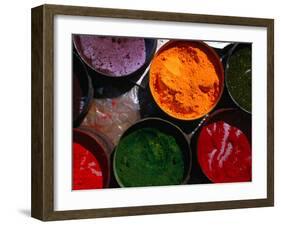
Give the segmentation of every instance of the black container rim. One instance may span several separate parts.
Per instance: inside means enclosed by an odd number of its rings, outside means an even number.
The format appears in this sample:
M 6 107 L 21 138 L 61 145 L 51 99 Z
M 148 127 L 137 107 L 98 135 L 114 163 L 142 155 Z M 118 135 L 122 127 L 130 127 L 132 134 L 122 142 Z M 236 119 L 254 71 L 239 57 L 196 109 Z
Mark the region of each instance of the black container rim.
M 206 49 L 213 54 L 217 62 L 217 66 L 219 67 L 220 71 L 220 77 L 221 89 L 218 97 L 215 103 L 205 114 L 201 115 L 198 116 L 200 117 L 190 118 L 192 119 L 176 117 L 173 115 L 164 110 L 157 102 L 152 91 L 150 80 L 151 76 L 150 75 L 150 69 L 149 72 L 149 88 L 154 101 L 156 104 L 161 110 L 163 112 L 173 118 L 178 120 L 187 121 L 192 121 L 202 119 L 215 108 L 218 104 L 223 94 L 224 88 L 225 78 L 224 68 L 220 59 L 220 58 L 216 52 L 213 47 L 209 46 L 208 44 L 203 41 L 197 40 L 170 40 L 167 42 L 156 52 L 154 57 L 155 57 L 164 50 L 170 45 L 173 45 L 178 42 L 181 43 L 187 42 L 192 43 L 196 43 L 200 45 Z M 153 60 L 150 62 L 153 63 Z
M 100 154 L 100 156 L 104 156 L 107 164 L 106 170 L 107 172 L 106 176 L 107 176 L 105 183 L 103 187 L 104 188 L 108 188 L 110 183 L 111 175 L 111 170 L 110 172 L 111 167 L 110 160 L 110 150 L 105 150 L 109 148 L 110 148 L 111 143 L 107 143 L 107 140 L 104 140 L 104 138 L 96 134 L 91 132 L 89 129 L 82 127 L 80 128 L 73 128 L 73 135 L 72 135 L 74 138 L 74 133 L 84 136 L 86 136 L 92 140 L 99 145 L 102 151 L 103 151 L 103 155 Z M 95 157 L 97 157 L 96 155 L 95 153 Z M 73 141 L 75 140 L 73 139 L 72 139 Z M 95 152 L 98 153 L 100 152 Z
M 72 37 L 72 41 L 75 48 L 79 56 L 88 67 L 92 70 L 98 74 L 96 75 L 107 77 L 105 78 L 110 78 L 118 80 L 119 79 L 124 79 L 132 76 L 138 73 L 143 70 L 146 70 L 142 67 L 146 67 L 147 68 L 151 61 L 156 51 L 157 45 L 157 39 L 149 38 L 144 38 L 143 37 L 144 41 L 149 40 L 153 41 L 153 45 L 151 53 L 147 58 L 142 66 L 135 71 L 125 75 L 120 76 L 116 76 L 109 74 L 103 72 L 98 70 L 91 65 L 85 58 L 77 44 L 77 41 L 76 36 L 81 35 L 83 34 L 73 34 Z M 113 36 L 115 37 L 126 38 L 123 36 Z M 113 37 L 109 35 L 107 36 L 105 35 L 103 35 L 102 36 L 111 37 Z M 133 38 L 138 38 L 136 37 L 130 37 Z
M 225 85 L 228 93 L 231 99 L 238 108 L 249 114 L 252 114 L 252 111 L 249 111 L 242 107 L 235 99 L 232 95 L 230 91 L 229 90 L 229 85 L 227 81 L 228 81 L 228 76 L 229 62 L 234 53 L 239 50 L 245 48 L 249 48 L 249 44 L 251 43 L 235 43 L 232 48 L 231 48 L 229 53 L 227 57 L 225 68 Z
M 247 114 L 247 112 L 243 111 L 239 108 L 222 108 L 218 109 L 207 116 L 198 129 L 198 134 L 196 135 L 198 138 L 201 132 L 203 127 L 211 120 L 216 116 L 220 114 L 226 113 L 237 112 L 243 114 L 247 117 L 251 115 Z M 201 168 L 204 175 L 213 183 L 210 178 L 206 175 L 201 166 L 200 162 L 198 160 L 198 163 Z M 195 146 L 196 150 L 194 150 L 196 153 L 197 156 L 198 149 L 198 141 L 197 139 Z M 251 145 L 252 145 L 251 138 L 250 140 L 248 136 L 246 133 L 247 138 L 248 138 Z M 195 134 L 193 134 L 191 138 L 192 139 L 194 139 Z M 241 129 L 240 127 L 239 129 Z M 227 181 L 226 183 L 228 183 Z
M 79 125 L 87 113 L 90 108 L 94 91 L 94 88 L 93 88 L 91 79 L 84 64 L 81 60 L 79 56 L 74 52 L 73 51 L 72 57 L 73 57 L 80 62 L 81 66 L 82 66 L 85 73 L 85 76 L 87 80 L 88 90 L 87 94 L 87 98 L 85 102 L 85 104 L 82 110 L 78 116 L 76 117 L 78 118 L 74 118 L 74 116 L 72 113 L 73 120 L 72 118 L 74 128 L 75 127 L 79 126 Z M 74 74 L 72 68 L 72 81 L 73 79 Z M 74 91 L 72 87 L 72 96 L 73 98 Z M 74 67 L 74 65 L 71 66 Z M 72 86 L 73 88 L 73 83 Z
M 192 166 L 192 153 L 190 145 L 188 136 L 176 125 L 169 121 L 165 120 L 161 118 L 155 117 L 146 117 L 148 118 L 144 118 L 138 121 L 125 130 L 120 138 L 119 143 L 123 137 L 124 139 L 124 137 L 131 128 L 144 122 L 154 120 L 152 121 L 157 121 L 161 123 L 165 124 L 174 128 L 179 131 L 186 143 L 188 148 L 188 150 L 185 150 L 187 155 L 189 159 L 187 159 L 188 163 L 188 166 L 186 170 L 186 175 L 183 179 L 182 183 L 177 185 L 186 185 L 190 177 Z M 121 188 L 126 188 L 128 187 L 124 186 L 119 177 L 116 171 L 116 154 L 118 149 L 118 145 L 120 145 L 118 143 L 113 154 L 113 172 L 116 180 L 118 184 Z M 183 153 L 184 153 L 184 150 L 181 149 Z M 161 186 L 166 186 L 164 185 L 158 185 Z M 141 187 L 145 187 L 147 186 L 143 186 Z

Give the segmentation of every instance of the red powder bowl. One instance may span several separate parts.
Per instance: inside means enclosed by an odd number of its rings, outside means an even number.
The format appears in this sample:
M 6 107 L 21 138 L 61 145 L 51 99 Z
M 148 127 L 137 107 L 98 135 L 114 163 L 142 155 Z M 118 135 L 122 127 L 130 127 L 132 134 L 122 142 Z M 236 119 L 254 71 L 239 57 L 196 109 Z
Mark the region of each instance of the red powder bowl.
M 72 167 L 72 190 L 96 189 L 109 187 L 110 179 L 110 154 L 113 150 L 113 146 L 104 136 L 97 133 L 93 130 L 91 130 L 84 128 L 80 128 L 78 129 L 74 129 L 73 132 Z
M 251 119 L 250 115 L 237 109 L 221 109 L 210 115 L 202 125 L 198 136 L 197 145 L 197 155 L 199 163 L 203 172 L 211 182 L 215 183 L 236 182 L 244 182 L 251 181 L 252 177 L 252 162 L 251 139 Z

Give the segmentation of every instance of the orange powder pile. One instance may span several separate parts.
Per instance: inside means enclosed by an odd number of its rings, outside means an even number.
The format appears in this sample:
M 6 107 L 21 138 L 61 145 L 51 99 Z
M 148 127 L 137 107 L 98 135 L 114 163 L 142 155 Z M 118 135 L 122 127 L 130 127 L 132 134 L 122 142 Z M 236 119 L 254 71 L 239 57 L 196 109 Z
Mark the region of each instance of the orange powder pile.
M 163 50 L 152 61 L 150 72 L 150 89 L 155 100 L 162 110 L 173 117 L 186 120 L 199 118 L 209 112 L 215 105 L 220 94 L 221 87 L 219 77 L 210 55 L 206 53 L 194 43 L 185 42 L 180 44 L 171 46 L 171 47 Z

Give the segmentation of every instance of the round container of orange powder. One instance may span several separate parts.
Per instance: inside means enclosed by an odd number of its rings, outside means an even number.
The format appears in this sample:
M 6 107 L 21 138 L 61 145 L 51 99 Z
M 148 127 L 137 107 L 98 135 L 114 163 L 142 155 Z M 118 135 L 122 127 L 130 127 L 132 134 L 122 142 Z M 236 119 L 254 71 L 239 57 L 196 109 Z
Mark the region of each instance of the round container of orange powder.
M 223 91 L 224 83 L 224 71 L 219 57 L 215 51 L 206 44 L 200 41 L 170 41 L 161 47 L 152 60 L 149 75 L 149 86 L 153 98 L 162 111 L 174 118 L 182 120 L 193 120 L 198 119 L 209 113 L 218 103 Z

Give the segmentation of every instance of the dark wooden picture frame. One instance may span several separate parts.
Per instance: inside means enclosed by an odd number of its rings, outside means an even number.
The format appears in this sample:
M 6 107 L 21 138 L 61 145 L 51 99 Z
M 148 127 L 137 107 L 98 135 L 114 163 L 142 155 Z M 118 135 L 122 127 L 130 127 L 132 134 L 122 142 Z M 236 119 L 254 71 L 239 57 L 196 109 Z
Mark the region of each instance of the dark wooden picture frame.
M 32 9 L 32 185 L 31 216 L 44 221 L 55 220 L 90 218 L 134 215 L 167 213 L 193 211 L 212 210 L 241 208 L 274 206 L 274 20 L 270 19 L 250 18 L 188 14 L 129 10 L 69 6 L 51 5 L 43 5 Z M 267 198 L 263 199 L 255 199 L 232 201 L 226 201 L 163 205 L 113 208 L 61 211 L 54 211 L 54 176 L 53 143 L 54 107 L 53 103 L 54 97 L 54 74 L 53 70 L 54 66 L 53 60 L 54 32 L 54 15 L 90 16 L 101 17 L 136 19 L 162 21 L 191 22 L 200 23 L 249 26 L 264 27 L 267 29 Z

